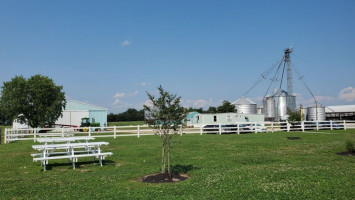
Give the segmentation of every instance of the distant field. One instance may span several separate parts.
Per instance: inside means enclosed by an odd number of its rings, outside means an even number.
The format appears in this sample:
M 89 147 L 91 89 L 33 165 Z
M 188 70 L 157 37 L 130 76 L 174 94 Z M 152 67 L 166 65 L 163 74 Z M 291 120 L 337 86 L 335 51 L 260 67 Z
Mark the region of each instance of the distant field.
M 140 125 L 144 125 L 144 121 L 127 121 L 125 122 L 108 122 L 109 126 L 131 126 L 129 125 L 135 126 Z
M 97 138 L 96 141 L 109 141 L 109 146 L 103 146 L 103 150 L 113 152 L 113 156 L 106 158 L 104 166 L 100 167 L 97 162 L 93 163 L 91 158 L 81 159 L 74 171 L 68 160 L 50 161 L 47 172 L 43 172 L 39 162 L 33 162 L 30 154 L 36 152 L 32 147 L 33 141 L 20 141 L 0 146 L 0 167 L 1 171 L 0 182 L 0 199 L 153 199 L 355 199 L 355 156 L 343 156 L 336 153 L 345 151 L 345 139 L 350 138 L 355 139 L 355 130 L 346 130 L 332 131 L 328 130 L 317 132 L 280 132 L 272 133 L 216 135 L 212 134 L 202 135 L 197 134 L 178 136 L 174 139 L 171 157 L 173 168 L 188 174 L 191 178 L 183 182 L 168 184 L 148 184 L 137 181 L 140 177 L 160 171 L 161 141 L 159 136 L 153 136 L 109 138 Z

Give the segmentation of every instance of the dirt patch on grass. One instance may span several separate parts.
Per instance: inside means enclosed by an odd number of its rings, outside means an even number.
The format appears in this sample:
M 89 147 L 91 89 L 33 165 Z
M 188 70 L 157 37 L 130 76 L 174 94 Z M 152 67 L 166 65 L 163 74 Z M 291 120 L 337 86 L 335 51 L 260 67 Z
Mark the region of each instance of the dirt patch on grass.
M 355 152 L 351 152 L 345 151 L 347 152 L 340 152 L 336 153 L 337 155 L 350 156 L 355 156 Z
M 287 140 L 301 140 L 301 138 L 299 137 L 286 137 Z
M 116 162 L 115 167 L 120 167 L 124 164 L 118 163 L 117 163 Z
M 189 179 L 187 178 L 191 178 L 186 174 L 173 174 L 171 178 L 168 173 L 156 173 L 158 174 L 153 174 L 145 176 L 141 178 L 141 181 L 147 183 L 173 183 L 183 181 Z

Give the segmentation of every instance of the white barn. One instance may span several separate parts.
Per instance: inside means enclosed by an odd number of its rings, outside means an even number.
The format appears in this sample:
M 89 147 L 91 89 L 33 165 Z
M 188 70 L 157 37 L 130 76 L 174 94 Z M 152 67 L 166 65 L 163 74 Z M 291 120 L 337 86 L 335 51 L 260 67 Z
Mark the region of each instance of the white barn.
M 62 117 L 58 118 L 58 120 L 54 123 L 58 127 L 79 127 L 81 123 L 81 119 L 85 117 L 89 118 L 91 123 L 100 123 L 101 128 L 102 127 L 107 126 L 107 108 L 105 108 L 97 106 L 82 102 L 71 100 L 67 100 L 67 103 L 65 108 L 62 113 Z M 13 123 L 13 128 L 17 129 L 22 128 L 29 128 L 27 124 L 23 124 L 19 123 L 16 119 Z

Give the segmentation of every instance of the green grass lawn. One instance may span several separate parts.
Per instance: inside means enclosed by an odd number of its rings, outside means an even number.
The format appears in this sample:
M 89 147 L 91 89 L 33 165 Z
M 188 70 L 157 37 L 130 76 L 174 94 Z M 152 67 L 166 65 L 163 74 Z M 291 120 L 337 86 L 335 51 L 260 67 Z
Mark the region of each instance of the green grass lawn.
M 174 139 L 172 154 L 172 165 L 186 172 L 191 178 L 183 182 L 164 184 L 150 184 L 137 181 L 141 176 L 159 172 L 160 168 L 161 142 L 159 136 L 154 136 L 107 138 L 99 138 L 95 141 L 107 141 L 111 143 L 107 146 L 103 146 L 103 150 L 113 152 L 113 156 L 107 157 L 104 166 L 100 167 L 97 162 L 93 163 L 91 158 L 80 159 L 75 171 L 67 160 L 49 161 L 48 171 L 44 172 L 39 162 L 33 162 L 30 154 L 37 152 L 30 147 L 35 143 L 31 141 L 20 141 L 0 146 L 0 199 L 153 199 L 355 199 L 355 156 L 340 156 L 335 153 L 345 151 L 345 140 L 350 137 L 355 139 L 355 129 L 346 131 L 322 131 L 318 133 L 287 132 L 250 134 L 208 135 L 199 136 L 199 134 L 178 136 Z M 300 137 L 300 140 L 287 140 L 286 137 Z
M 144 121 L 123 121 L 121 122 L 108 122 L 109 125 L 107 126 L 131 126 L 131 125 L 133 126 L 144 125 Z

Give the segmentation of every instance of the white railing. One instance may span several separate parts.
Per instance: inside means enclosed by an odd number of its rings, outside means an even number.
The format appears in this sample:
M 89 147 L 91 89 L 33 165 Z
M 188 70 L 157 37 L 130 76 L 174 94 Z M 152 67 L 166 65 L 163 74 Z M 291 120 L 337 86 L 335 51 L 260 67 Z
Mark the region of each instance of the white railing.
M 208 134 L 229 134 L 234 133 L 238 134 L 249 133 L 270 132 L 288 131 L 309 131 L 313 130 L 317 131 L 324 130 L 340 130 L 355 129 L 355 121 L 304 121 L 299 123 L 279 122 L 248 122 L 229 124 L 205 124 L 194 127 L 189 127 L 181 129 L 177 134 L 201 134 L 199 135 Z M 111 137 L 115 138 L 125 136 L 135 136 L 137 137 L 156 134 L 156 130 L 147 125 L 139 126 L 122 126 L 100 127 L 85 127 L 75 128 L 71 127 L 67 128 L 45 128 L 23 129 L 12 129 L 6 128 L 4 134 L 4 143 L 8 143 L 12 141 L 23 140 L 31 140 L 36 141 L 37 138 L 46 137 L 56 137 L 79 136 L 106 137 Z

